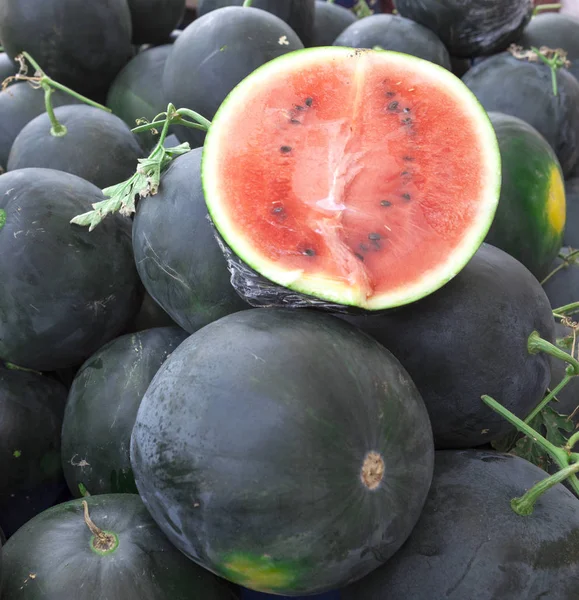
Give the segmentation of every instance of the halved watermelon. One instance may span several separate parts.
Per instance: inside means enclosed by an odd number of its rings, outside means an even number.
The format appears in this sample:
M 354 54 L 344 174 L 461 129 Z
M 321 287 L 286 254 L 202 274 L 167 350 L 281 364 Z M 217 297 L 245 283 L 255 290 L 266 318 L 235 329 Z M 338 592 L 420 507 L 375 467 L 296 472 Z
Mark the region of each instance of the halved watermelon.
M 206 140 L 202 165 L 204 190 L 209 213 L 225 245 L 236 288 L 253 305 L 291 304 L 297 293 L 332 303 L 377 311 L 412 302 L 440 288 L 463 268 L 481 244 L 493 220 L 500 192 L 501 168 L 497 140 L 486 113 L 466 86 L 447 70 L 419 58 L 395 52 L 324 47 L 293 52 L 273 60 L 253 72 L 233 90 L 217 112 Z M 273 294 L 271 286 L 256 283 L 251 270 L 283 288 Z

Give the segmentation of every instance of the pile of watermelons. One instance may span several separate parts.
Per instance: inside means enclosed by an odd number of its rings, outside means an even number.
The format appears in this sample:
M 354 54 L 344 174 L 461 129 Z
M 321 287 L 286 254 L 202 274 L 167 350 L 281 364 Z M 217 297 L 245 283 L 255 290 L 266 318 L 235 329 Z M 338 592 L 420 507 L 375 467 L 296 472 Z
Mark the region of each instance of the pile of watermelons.
M 529 0 L 414 0 L 337 2 L 316 0 L 0 0 L 0 169 L 0 600 L 222 600 L 304 596 L 348 600 L 578 600 L 579 592 L 579 354 L 579 87 L 579 6 L 575 0 L 554 4 Z

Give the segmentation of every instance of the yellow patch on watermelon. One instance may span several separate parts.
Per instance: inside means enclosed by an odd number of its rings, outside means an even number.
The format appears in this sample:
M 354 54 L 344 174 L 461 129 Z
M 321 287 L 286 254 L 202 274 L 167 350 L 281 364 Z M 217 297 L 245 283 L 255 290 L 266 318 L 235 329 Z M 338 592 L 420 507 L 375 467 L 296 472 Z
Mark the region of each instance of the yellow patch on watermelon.
M 227 577 L 248 588 L 263 591 L 274 591 L 278 589 L 290 589 L 296 579 L 296 575 L 291 566 L 286 563 L 276 561 L 268 555 L 254 555 L 243 553 L 233 553 L 226 558 L 221 566 Z
M 566 218 L 566 202 L 564 182 L 559 168 L 556 164 L 552 165 L 549 179 L 547 209 L 547 214 L 550 226 L 558 234 L 562 233 L 565 226 Z

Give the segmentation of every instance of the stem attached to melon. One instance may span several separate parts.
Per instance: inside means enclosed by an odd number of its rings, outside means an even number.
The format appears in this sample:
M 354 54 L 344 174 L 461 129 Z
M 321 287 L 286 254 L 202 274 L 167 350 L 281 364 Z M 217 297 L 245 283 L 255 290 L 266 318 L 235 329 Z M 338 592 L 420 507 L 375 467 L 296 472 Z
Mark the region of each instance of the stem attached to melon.
M 541 48 L 540 50 L 534 47 L 530 48 L 543 63 L 547 65 L 550 69 L 554 96 L 558 96 L 557 72 L 559 69 L 568 65 L 566 58 L 566 56 L 562 56 L 558 50 L 548 52 L 552 54 L 551 58 L 545 55 L 546 49 Z
M 187 109 L 176 109 L 173 104 L 169 104 L 166 112 L 156 116 L 152 123 L 147 123 L 134 129 L 133 132 L 139 132 L 155 130 L 162 126 L 157 144 L 148 157 L 143 159 L 139 159 L 136 173 L 128 180 L 102 190 L 106 199 L 92 205 L 93 210 L 77 216 L 70 222 L 82 226 L 89 226 L 90 232 L 109 214 L 119 212 L 125 216 L 130 216 L 135 212 L 137 199 L 148 197 L 156 194 L 159 188 L 161 176 L 173 159 L 192 150 L 187 142 L 172 148 L 165 148 L 164 143 L 171 125 L 176 124 L 207 131 L 210 125 L 209 121 L 194 111 Z M 186 116 L 194 121 L 189 121 Z
M 536 443 L 540 445 L 552 458 L 559 466 L 563 472 L 569 467 L 571 463 L 576 463 L 579 459 L 579 455 L 575 454 L 571 454 L 563 448 L 558 448 L 526 423 L 517 417 L 495 400 L 487 395 L 482 395 L 483 402 L 509 422 L 522 433 L 530 438 Z M 573 471 L 565 474 L 562 479 L 568 479 L 569 483 L 577 495 L 579 495 L 579 480 Z M 516 513 L 518 511 L 513 507 Z
M 57 120 L 52 104 L 51 97 L 54 90 L 47 84 L 42 84 L 42 88 L 44 89 L 45 97 L 45 108 L 51 123 L 51 135 L 58 137 L 64 137 L 67 133 L 67 128 Z
M 533 17 L 536 16 L 542 12 L 550 10 L 559 10 L 562 6 L 562 4 L 558 3 L 555 3 L 551 4 L 538 5 L 534 8 L 533 13 Z
M 579 250 L 574 250 L 566 255 L 560 255 L 560 258 L 564 261 L 556 267 L 541 281 L 541 285 L 543 285 L 552 277 L 558 272 L 563 269 L 568 267 L 572 263 L 576 263 L 579 256 Z
M 539 482 L 525 493 L 522 497 L 514 498 L 511 501 L 511 506 L 514 511 L 521 516 L 528 516 L 532 514 L 534 509 L 535 504 L 542 494 L 543 494 L 555 485 L 562 482 L 579 471 L 579 461 L 566 467 L 555 474 Z
M 116 534 L 102 530 L 94 524 L 89 514 L 88 503 L 84 499 L 82 503 L 84 510 L 84 519 L 87 526 L 93 535 L 91 542 L 91 549 L 95 552 L 101 555 L 105 555 L 115 551 L 119 544 L 119 540 Z
M 569 364 L 566 370 L 567 375 L 572 376 L 570 377 L 579 375 L 579 362 L 573 357 L 566 352 L 540 337 L 539 332 L 533 331 L 529 337 L 527 346 L 529 354 L 536 354 L 540 352 L 543 352 L 561 360 Z

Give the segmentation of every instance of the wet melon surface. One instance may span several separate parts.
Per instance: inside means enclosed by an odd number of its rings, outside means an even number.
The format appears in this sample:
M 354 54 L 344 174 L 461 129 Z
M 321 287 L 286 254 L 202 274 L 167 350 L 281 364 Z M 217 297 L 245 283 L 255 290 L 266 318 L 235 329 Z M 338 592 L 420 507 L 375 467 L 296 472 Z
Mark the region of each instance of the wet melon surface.
M 210 214 L 221 235 L 237 256 L 270 280 L 294 290 L 344 304 L 373 309 L 404 304 L 437 289 L 458 272 L 477 249 L 491 223 L 497 205 L 500 182 L 500 162 L 494 133 L 482 108 L 458 78 L 439 67 L 417 58 L 392 52 L 361 51 L 344 48 L 323 48 L 296 52 L 267 64 L 241 83 L 226 100 L 214 119 L 205 147 L 203 165 L 204 190 Z

